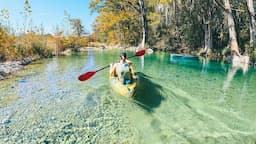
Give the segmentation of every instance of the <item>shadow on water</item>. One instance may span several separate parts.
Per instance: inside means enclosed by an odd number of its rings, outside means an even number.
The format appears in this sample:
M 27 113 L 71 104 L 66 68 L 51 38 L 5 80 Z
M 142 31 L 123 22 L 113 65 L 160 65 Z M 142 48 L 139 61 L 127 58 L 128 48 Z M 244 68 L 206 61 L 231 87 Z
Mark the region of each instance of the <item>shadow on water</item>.
M 164 98 L 161 94 L 162 87 L 161 86 L 157 84 L 152 82 L 150 79 L 150 77 L 140 72 L 136 72 L 139 77 L 135 91 L 134 95 L 133 96 L 134 102 L 144 109 L 149 112 L 153 112 L 154 109 L 160 106 L 161 102 L 165 99 Z

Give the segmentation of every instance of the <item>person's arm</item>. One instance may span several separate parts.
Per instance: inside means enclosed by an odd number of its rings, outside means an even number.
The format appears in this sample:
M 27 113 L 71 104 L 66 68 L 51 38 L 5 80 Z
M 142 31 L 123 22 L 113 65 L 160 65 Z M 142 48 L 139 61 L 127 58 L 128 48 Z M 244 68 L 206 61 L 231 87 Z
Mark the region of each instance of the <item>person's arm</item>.
M 126 58 L 126 62 L 130 65 L 128 66 L 132 65 L 132 61 L 131 61 L 127 59 Z
M 115 69 L 116 71 L 116 63 L 112 64 L 110 64 L 110 67 L 109 74 L 115 76 L 116 72 Z

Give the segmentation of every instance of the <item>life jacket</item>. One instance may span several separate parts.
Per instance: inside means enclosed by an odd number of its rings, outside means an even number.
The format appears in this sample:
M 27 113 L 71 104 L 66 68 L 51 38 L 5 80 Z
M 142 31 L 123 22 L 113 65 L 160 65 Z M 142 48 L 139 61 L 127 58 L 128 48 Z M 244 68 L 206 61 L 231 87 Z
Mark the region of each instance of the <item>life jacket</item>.
M 130 84 L 132 81 L 132 75 L 131 70 L 128 63 L 126 62 L 122 62 L 118 63 L 118 64 L 116 68 L 117 72 L 117 74 L 119 81 L 120 81 L 124 84 Z

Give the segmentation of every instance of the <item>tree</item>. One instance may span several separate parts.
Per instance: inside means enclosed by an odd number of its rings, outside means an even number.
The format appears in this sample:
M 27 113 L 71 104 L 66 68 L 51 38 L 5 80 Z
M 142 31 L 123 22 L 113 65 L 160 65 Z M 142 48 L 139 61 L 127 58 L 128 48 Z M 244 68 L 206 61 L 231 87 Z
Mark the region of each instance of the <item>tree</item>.
M 95 21 L 94 30 L 97 37 L 101 42 L 114 43 L 121 43 L 125 44 L 145 46 L 145 42 L 149 46 L 167 50 L 170 49 L 179 52 L 188 52 L 199 53 L 202 48 L 206 54 L 211 49 L 211 54 L 216 58 L 220 58 L 220 54 L 225 57 L 231 53 L 234 55 L 240 56 L 240 52 L 242 53 L 247 52 L 252 53 L 251 51 L 247 51 L 247 45 L 253 41 L 253 31 L 255 31 L 255 25 L 251 25 L 251 36 L 250 36 L 248 24 L 250 19 L 251 24 L 255 23 L 252 14 L 254 10 L 250 10 L 250 18 L 246 10 L 247 7 L 245 2 L 240 0 L 161 0 L 157 1 L 153 0 L 92 0 L 90 9 L 97 10 L 99 14 Z
M 5 26 L 7 26 L 7 21 L 9 20 L 10 16 L 8 9 L 4 9 L 6 8 L 0 10 L 0 27 L 5 25 L 3 24 L 6 22 Z
M 79 38 L 81 38 L 82 34 L 84 34 L 85 33 L 84 28 L 80 19 L 78 18 L 70 18 L 69 21 L 72 27 L 73 31 L 74 34 Z
M 142 34 L 142 38 L 141 47 L 144 48 L 145 46 L 145 44 L 147 40 L 148 27 L 146 13 L 145 3 L 144 0 L 139 0 L 139 8 L 138 12 L 140 13 L 142 26 L 142 31 L 143 29 Z
M 235 24 L 231 9 L 230 1 L 228 0 L 223 0 L 225 9 L 224 13 L 228 23 L 229 37 L 230 41 L 230 45 L 231 51 L 232 51 L 234 55 L 236 55 L 240 57 L 241 56 L 239 52 L 239 49 L 237 40 L 237 36 L 235 28 Z
M 255 41 L 256 36 L 255 21 L 255 15 L 253 3 L 253 0 L 247 0 L 248 14 L 249 12 L 250 20 L 250 45 L 253 46 L 253 44 Z
M 141 34 L 142 38 L 141 43 L 141 47 L 144 47 L 147 40 L 148 30 L 148 25 L 145 1 L 143 0 L 135 1 L 137 0 L 119 0 L 121 1 L 113 0 L 115 1 L 107 0 L 106 1 L 100 0 L 95 0 L 91 2 L 90 8 L 94 10 L 97 10 L 100 14 L 97 19 L 96 22 L 96 27 L 100 28 L 100 26 L 103 31 L 108 31 L 113 34 L 112 32 L 119 32 L 120 35 L 125 35 L 126 32 L 131 30 L 127 29 L 127 28 L 131 27 L 128 25 L 129 23 L 135 25 L 140 21 L 141 25 L 140 29 L 136 26 L 139 31 L 141 30 Z M 105 17 L 102 15 L 108 16 L 108 22 L 110 23 L 105 23 Z M 139 13 L 139 18 L 138 16 Z
M 70 14 L 66 11 L 64 11 L 64 13 L 66 17 L 66 19 L 71 26 L 72 31 L 73 29 L 73 34 L 79 38 L 81 38 L 82 35 L 85 34 L 84 25 L 83 27 L 81 19 L 77 18 L 72 18 Z
M 212 4 L 211 0 L 206 0 L 206 6 L 205 4 L 206 9 L 205 13 L 203 17 L 205 27 L 204 25 L 205 36 L 204 49 L 205 54 L 206 53 L 208 53 L 209 49 L 213 48 L 212 47 L 212 10 L 211 6 Z

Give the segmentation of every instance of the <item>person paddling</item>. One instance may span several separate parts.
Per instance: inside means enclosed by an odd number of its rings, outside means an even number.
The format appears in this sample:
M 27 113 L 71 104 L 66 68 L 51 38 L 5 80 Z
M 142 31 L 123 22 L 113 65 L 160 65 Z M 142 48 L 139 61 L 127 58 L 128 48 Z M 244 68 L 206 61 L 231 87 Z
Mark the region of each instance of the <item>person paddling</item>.
M 131 68 L 130 68 L 132 64 L 133 63 L 129 60 L 128 60 L 125 52 L 121 52 L 123 53 L 120 53 L 120 58 L 119 62 L 114 64 L 110 64 L 110 72 L 109 70 L 110 75 L 117 77 L 118 77 L 119 81 L 120 81 L 124 84 L 128 84 L 132 82 L 132 77 Z

